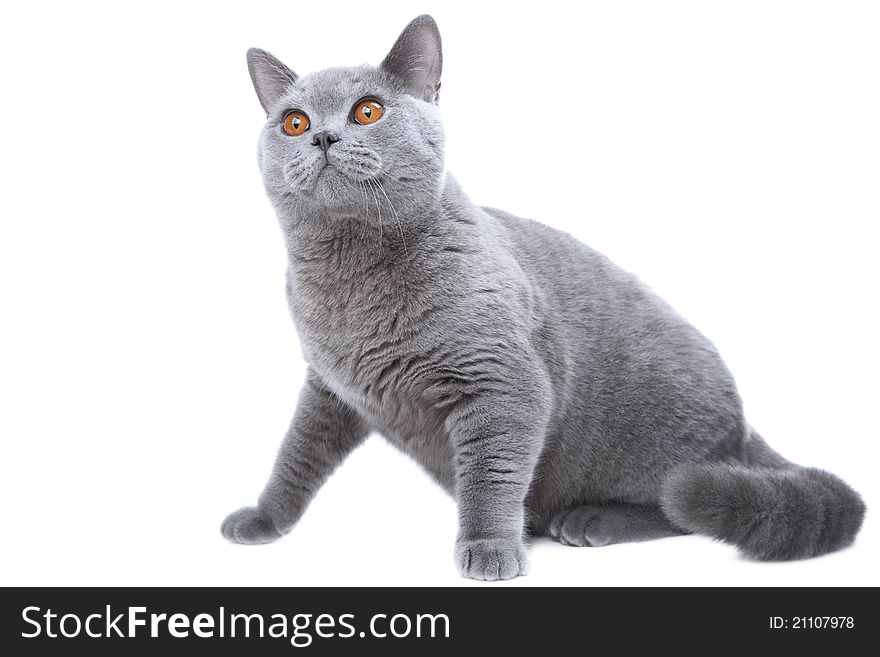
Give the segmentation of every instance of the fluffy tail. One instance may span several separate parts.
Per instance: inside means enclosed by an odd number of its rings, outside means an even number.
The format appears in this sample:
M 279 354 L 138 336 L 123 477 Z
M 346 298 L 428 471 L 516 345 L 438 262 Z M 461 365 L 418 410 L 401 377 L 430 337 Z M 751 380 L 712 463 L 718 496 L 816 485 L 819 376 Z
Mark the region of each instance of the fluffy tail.
M 865 506 L 860 496 L 838 477 L 822 470 L 795 466 L 778 457 L 756 436 L 755 450 L 764 450 L 762 457 L 772 452 L 773 458 L 748 459 L 752 464 L 687 464 L 673 471 L 664 482 L 661 498 L 662 508 L 671 521 L 682 529 L 710 536 L 736 546 L 749 557 L 759 560 L 787 560 L 814 557 L 841 549 L 852 543 L 862 524 Z

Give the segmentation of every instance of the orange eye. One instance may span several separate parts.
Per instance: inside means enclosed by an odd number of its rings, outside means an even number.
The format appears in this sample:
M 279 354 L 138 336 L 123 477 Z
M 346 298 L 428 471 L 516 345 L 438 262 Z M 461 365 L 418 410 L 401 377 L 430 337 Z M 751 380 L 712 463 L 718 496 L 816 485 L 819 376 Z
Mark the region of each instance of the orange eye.
M 382 106 L 376 100 L 362 100 L 354 107 L 354 120 L 361 125 L 368 125 L 376 122 L 383 116 L 384 110 Z
M 282 126 L 283 130 L 287 135 L 294 136 L 302 135 L 308 129 L 310 124 L 308 116 L 302 112 L 298 111 L 294 111 L 289 113 L 284 117 Z

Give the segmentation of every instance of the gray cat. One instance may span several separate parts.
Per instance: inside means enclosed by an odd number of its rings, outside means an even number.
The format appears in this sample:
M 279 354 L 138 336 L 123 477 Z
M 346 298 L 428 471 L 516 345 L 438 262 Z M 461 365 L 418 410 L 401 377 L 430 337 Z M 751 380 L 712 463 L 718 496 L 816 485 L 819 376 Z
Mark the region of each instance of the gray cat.
M 848 546 L 860 528 L 865 508 L 858 494 L 833 474 L 793 464 L 774 452 L 745 420 L 734 381 L 712 344 L 642 283 L 572 237 L 538 223 L 474 204 L 444 169 L 444 133 L 437 107 L 442 61 L 440 36 L 433 18 L 421 16 L 410 22 L 379 67 L 334 68 L 300 77 L 267 52 L 251 48 L 247 58 L 256 93 L 269 118 L 259 140 L 258 160 L 265 188 L 280 221 L 288 250 L 287 298 L 309 368 L 296 411 L 259 504 L 231 513 L 222 524 L 223 536 L 241 544 L 272 542 L 290 531 L 328 475 L 372 432 L 378 432 L 419 463 L 457 500 L 460 526 L 453 554 L 463 576 L 486 580 L 506 579 L 525 573 L 525 537 L 546 535 L 569 546 L 601 546 L 695 532 L 731 543 L 753 559 L 780 560 L 817 556 Z

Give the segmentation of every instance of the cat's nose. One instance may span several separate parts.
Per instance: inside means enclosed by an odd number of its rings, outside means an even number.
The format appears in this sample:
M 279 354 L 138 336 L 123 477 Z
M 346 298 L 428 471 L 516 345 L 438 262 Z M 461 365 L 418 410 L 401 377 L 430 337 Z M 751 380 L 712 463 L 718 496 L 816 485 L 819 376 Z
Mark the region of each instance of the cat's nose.
M 336 135 L 328 131 L 320 131 L 315 134 L 311 142 L 313 145 L 320 146 L 325 153 L 333 143 L 339 141 L 339 137 Z

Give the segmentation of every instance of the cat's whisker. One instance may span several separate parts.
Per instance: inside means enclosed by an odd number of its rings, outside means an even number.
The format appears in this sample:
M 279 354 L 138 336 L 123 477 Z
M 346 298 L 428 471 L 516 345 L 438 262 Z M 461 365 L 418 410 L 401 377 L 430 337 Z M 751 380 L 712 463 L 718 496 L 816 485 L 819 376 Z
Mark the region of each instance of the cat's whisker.
M 359 179 L 358 183 L 362 191 L 363 209 L 363 215 L 361 219 L 363 224 L 361 236 L 361 242 L 364 242 L 367 234 L 368 224 L 368 205 L 366 187 L 365 183 Z
M 379 189 L 385 197 L 391 209 L 393 218 L 395 219 L 398 228 L 405 253 L 407 252 L 407 249 L 405 237 L 401 220 L 397 211 L 387 194 L 381 181 L 377 178 L 375 179 Z
M 382 217 L 379 199 L 378 195 L 375 191 L 374 181 L 369 178 L 365 181 L 369 183 L 372 194 L 374 197 L 377 211 L 378 215 L 379 229 L 379 236 L 380 248 L 383 241 L 383 226 Z

